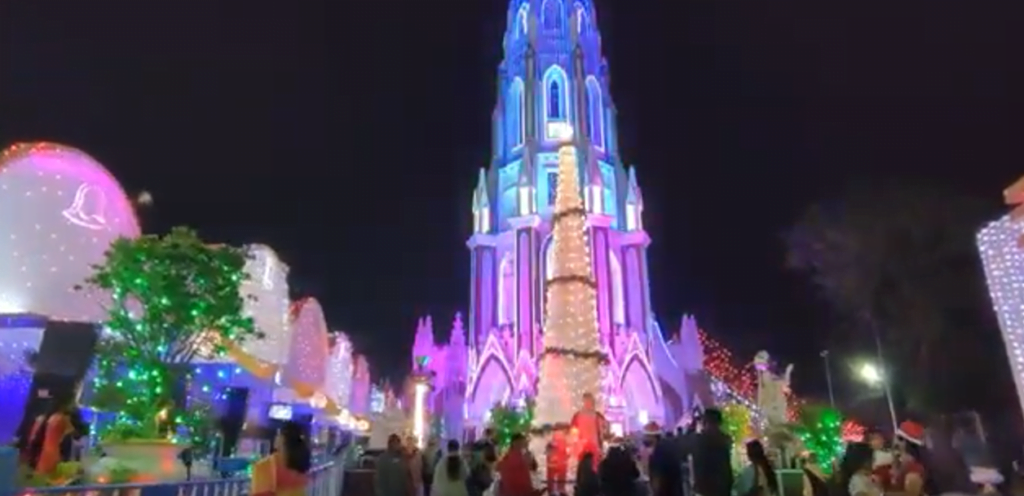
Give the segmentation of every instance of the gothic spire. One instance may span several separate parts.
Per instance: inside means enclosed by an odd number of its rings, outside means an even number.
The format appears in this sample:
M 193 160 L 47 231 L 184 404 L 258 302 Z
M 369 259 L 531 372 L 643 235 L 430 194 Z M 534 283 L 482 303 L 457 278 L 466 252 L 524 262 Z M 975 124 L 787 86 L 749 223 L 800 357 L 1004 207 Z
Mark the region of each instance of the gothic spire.
M 486 170 L 482 167 L 479 171 L 477 187 L 475 192 L 477 207 L 479 210 L 490 208 L 489 196 L 487 190 L 487 185 Z
M 643 205 L 642 195 L 636 178 L 635 166 L 630 166 L 628 170 L 628 181 L 626 203 L 639 206 Z

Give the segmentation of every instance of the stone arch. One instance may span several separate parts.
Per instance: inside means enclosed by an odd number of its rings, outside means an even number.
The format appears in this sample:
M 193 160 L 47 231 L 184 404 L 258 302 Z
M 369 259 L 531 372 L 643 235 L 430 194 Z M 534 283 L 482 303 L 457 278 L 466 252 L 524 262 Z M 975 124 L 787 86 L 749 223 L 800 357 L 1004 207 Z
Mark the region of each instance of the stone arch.
M 651 419 L 660 419 L 664 416 L 650 370 L 638 356 L 635 355 L 627 361 L 623 371 L 620 387 L 623 392 L 624 398 L 627 405 L 632 405 L 630 418 L 626 419 L 626 431 L 632 431 L 642 430 L 643 426 L 639 424 L 638 415 L 639 411 L 646 411 Z
M 469 418 L 480 419 L 497 403 L 507 401 L 512 391 L 512 382 L 511 375 L 504 364 L 496 356 L 492 355 L 484 360 L 479 370 L 473 388 L 471 399 L 468 406 Z

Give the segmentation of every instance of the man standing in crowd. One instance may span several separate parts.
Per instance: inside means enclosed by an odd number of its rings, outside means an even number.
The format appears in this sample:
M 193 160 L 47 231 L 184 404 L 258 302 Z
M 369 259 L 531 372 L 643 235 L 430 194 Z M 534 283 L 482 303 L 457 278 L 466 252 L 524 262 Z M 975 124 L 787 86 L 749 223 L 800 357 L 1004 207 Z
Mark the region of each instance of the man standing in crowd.
M 649 475 L 653 496 L 683 496 L 683 460 L 680 456 L 680 450 L 677 441 L 673 438 L 661 436 L 659 432 L 653 432 L 644 442 L 653 443 L 653 450 L 649 455 L 647 471 Z
M 731 462 L 732 439 L 722 429 L 722 413 L 716 409 L 707 409 L 703 415 L 703 426 L 702 430 L 695 440 L 692 456 L 693 462 L 694 492 L 700 496 L 730 496 L 733 484 L 733 476 Z M 667 495 L 671 493 L 662 493 Z
M 388 438 L 386 451 L 379 456 L 376 463 L 375 478 L 374 483 L 376 496 L 415 496 L 415 487 L 412 474 L 403 449 L 401 438 L 395 434 L 391 434 Z

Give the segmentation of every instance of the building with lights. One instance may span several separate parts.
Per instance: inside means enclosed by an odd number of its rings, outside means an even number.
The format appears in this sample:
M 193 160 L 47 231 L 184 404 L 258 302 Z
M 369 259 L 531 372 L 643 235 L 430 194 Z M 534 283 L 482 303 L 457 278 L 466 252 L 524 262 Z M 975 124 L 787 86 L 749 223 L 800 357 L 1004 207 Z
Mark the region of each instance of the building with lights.
M 4 254 L 0 259 L 0 397 L 5 398 L 0 413 L 0 442 L 7 443 L 20 422 L 33 377 L 29 357 L 37 354 L 43 341 L 47 320 L 97 322 L 105 317 L 104 305 L 110 296 L 91 287 L 78 288 L 92 272 L 92 265 L 102 263 L 109 244 L 119 237 L 138 237 L 140 229 L 132 204 L 113 175 L 97 161 L 81 150 L 53 143 L 40 142 L 14 145 L 0 153 L 0 220 L 0 245 Z
M 551 227 L 561 130 L 568 126 L 574 129 L 574 144 L 579 162 L 580 189 L 586 204 L 591 263 L 597 289 L 597 316 L 601 341 L 611 360 L 605 372 L 602 391 L 608 419 L 624 431 L 638 430 L 649 421 L 673 425 L 691 406 L 698 391 L 710 389 L 691 379 L 701 376 L 702 358 L 695 321 L 684 322 L 679 338 L 666 343 L 651 307 L 647 251 L 650 240 L 643 226 L 644 203 L 634 167 L 625 165 L 618 149 L 617 121 L 594 7 L 591 0 L 511 0 L 507 16 L 503 60 L 498 69 L 499 94 L 492 118 L 493 137 L 491 163 L 480 171 L 472 202 L 473 232 L 468 241 L 471 269 L 469 313 L 466 323 L 457 315 L 448 344 L 434 344 L 432 321 L 428 317 L 418 323 L 413 357 L 432 356 L 428 364 L 435 376 L 435 410 L 444 412 L 446 425 L 482 426 L 495 403 L 523 400 L 534 395 L 545 311 L 546 281 L 552 277 Z
M 983 227 L 977 235 L 977 243 L 994 309 L 996 314 L 1008 357 L 1022 412 L 1024 412 L 1024 249 L 1020 241 L 1024 236 L 1024 225 L 1007 215 Z
M 119 237 L 137 238 L 141 232 L 133 204 L 113 175 L 85 152 L 66 146 L 46 142 L 15 145 L 0 153 L 0 212 L 0 243 L 6 256 L 0 259 L 0 397 L 6 398 L 0 410 L 0 443 L 8 442 L 20 422 L 35 372 L 31 358 L 39 355 L 51 322 L 83 322 L 82 333 L 99 333 L 99 323 L 105 320 L 109 295 L 83 283 L 93 272 L 93 266 L 104 262 L 106 250 Z M 263 378 L 228 358 L 195 361 L 188 397 L 216 401 L 226 387 L 245 388 L 249 393 L 249 418 L 258 419 L 272 402 L 295 406 L 294 411 L 314 414 L 331 404 L 368 413 L 369 373 L 365 358 L 353 354 L 351 343 L 343 333 L 330 333 L 317 300 L 308 297 L 293 303 L 289 298 L 288 268 L 271 248 L 259 244 L 248 246 L 247 279 L 240 290 L 245 298 L 245 310 L 266 337 L 240 344 L 241 351 L 280 372 Z M 82 351 L 86 364 L 93 359 L 91 351 Z M 294 384 L 303 385 L 297 393 Z

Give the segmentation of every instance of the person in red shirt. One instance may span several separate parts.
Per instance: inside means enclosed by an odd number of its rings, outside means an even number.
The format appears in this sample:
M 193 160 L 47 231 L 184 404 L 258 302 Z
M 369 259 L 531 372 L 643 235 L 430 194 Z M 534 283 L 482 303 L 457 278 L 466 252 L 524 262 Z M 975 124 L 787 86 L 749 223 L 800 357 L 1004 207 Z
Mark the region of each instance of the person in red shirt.
M 571 422 L 571 428 L 574 435 L 577 461 L 581 459 L 584 453 L 593 453 L 595 460 L 595 471 L 603 454 L 603 442 L 608 430 L 608 423 L 604 416 L 596 409 L 596 401 L 594 395 L 586 392 L 582 397 L 583 403 L 582 409 L 573 415 Z
M 496 468 L 499 475 L 498 494 L 502 496 L 535 496 L 540 493 L 533 486 L 529 458 L 527 454 L 526 438 L 521 434 L 514 434 L 509 449 L 498 463 Z
M 548 493 L 552 495 L 564 495 L 568 494 L 566 490 L 566 482 L 569 460 L 567 437 L 564 431 L 558 430 L 553 433 L 552 439 L 547 448 L 547 481 Z

